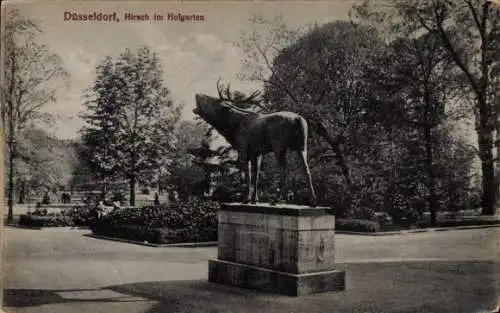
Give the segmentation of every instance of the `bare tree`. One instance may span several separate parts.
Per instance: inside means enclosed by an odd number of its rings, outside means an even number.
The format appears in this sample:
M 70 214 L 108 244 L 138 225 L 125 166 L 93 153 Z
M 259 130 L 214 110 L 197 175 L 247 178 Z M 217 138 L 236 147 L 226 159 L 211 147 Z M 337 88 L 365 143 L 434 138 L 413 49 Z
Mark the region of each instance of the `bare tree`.
M 33 21 L 22 16 L 16 11 L 8 11 L 6 15 L 5 29 L 3 39 L 4 45 L 3 62 L 4 66 L 2 86 L 2 120 L 8 151 L 8 192 L 7 196 L 8 206 L 8 221 L 13 220 L 13 200 L 14 196 L 15 164 L 19 155 L 17 147 L 19 138 L 25 127 L 29 122 L 46 117 L 40 110 L 43 106 L 55 100 L 57 91 L 66 81 L 67 74 L 63 68 L 60 58 L 56 55 L 51 53 L 46 45 L 41 44 L 36 41 L 36 37 L 41 31 Z

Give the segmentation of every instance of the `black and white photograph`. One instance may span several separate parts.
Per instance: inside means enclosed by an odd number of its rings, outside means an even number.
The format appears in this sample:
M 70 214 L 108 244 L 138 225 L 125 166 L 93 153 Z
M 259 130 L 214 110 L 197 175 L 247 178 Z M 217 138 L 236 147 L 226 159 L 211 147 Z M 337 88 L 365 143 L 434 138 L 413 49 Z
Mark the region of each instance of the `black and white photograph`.
M 164 1 L 79 1 L 9 0 L 1 2 L 0 88 L 1 116 L 3 211 L 0 235 L 2 310 L 8 313 L 124 312 L 143 313 L 315 313 L 500 313 L 500 0 Z

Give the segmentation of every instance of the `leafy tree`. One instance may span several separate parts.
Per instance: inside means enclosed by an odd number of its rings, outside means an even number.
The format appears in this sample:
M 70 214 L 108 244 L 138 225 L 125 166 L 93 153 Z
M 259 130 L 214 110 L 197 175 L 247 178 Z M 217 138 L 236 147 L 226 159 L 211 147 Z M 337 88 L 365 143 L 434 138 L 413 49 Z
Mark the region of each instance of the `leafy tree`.
M 374 28 L 356 26 L 347 22 L 336 22 L 310 28 L 300 35 L 292 36 L 282 27 L 269 27 L 278 33 L 274 38 L 291 38 L 277 44 L 273 40 L 260 42 L 251 37 L 244 40 L 248 58 L 246 64 L 253 62 L 267 65 L 268 77 L 258 68 L 250 68 L 249 79 L 258 79 L 264 82 L 265 92 L 264 96 L 269 110 L 292 110 L 305 116 L 314 132 L 311 136 L 311 158 L 324 163 L 328 155 L 333 157 L 348 185 L 341 188 L 350 195 L 363 175 L 359 166 L 360 146 L 360 140 L 377 136 L 364 123 L 371 93 L 370 85 L 364 74 L 365 68 L 374 60 L 375 56 L 386 49 Z M 348 163 L 352 166 L 349 170 Z
M 129 180 L 130 206 L 135 205 L 135 187 L 137 183 L 158 180 L 159 172 L 164 171 L 170 161 L 168 157 L 169 153 L 174 147 L 174 138 L 171 133 L 180 116 L 180 107 L 174 105 L 170 98 L 170 93 L 167 88 L 163 86 L 163 72 L 157 55 L 151 52 L 147 47 L 139 48 L 135 54 L 128 49 L 115 61 L 110 58 L 105 59 L 97 68 L 97 77 L 95 82 L 88 92 L 89 99 L 85 104 L 87 113 L 82 116 L 88 124 L 82 129 L 84 144 L 94 151 L 92 163 L 96 170 L 104 177 L 115 175 Z
M 361 218 L 371 218 L 374 211 L 384 211 L 390 213 L 396 221 L 430 209 L 433 223 L 441 206 L 464 205 L 464 197 L 470 190 L 470 175 L 471 163 L 470 150 L 458 139 L 452 139 L 452 129 L 447 125 L 455 121 L 457 113 L 444 105 L 455 99 L 462 78 L 436 35 L 424 34 L 410 38 L 389 38 L 380 36 L 374 28 L 346 22 L 336 22 L 310 28 L 306 31 L 297 31 L 295 36 L 284 28 L 270 22 L 268 31 L 274 36 L 267 37 L 258 33 L 243 39 L 248 58 L 243 62 L 246 78 L 264 82 L 266 110 L 291 110 L 306 116 L 314 131 L 310 139 L 310 156 L 313 175 L 320 202 L 338 209 L 337 215 L 349 215 Z M 271 189 L 272 182 L 265 179 L 273 175 L 272 169 L 263 168 L 263 183 Z M 446 156 L 446 151 L 461 151 L 459 156 Z M 294 180 L 295 189 L 301 190 L 302 181 Z M 349 183 L 347 187 L 341 182 L 342 175 Z M 332 157 L 337 160 L 336 164 L 329 162 Z M 457 195 L 462 195 L 459 202 Z M 455 163 L 448 162 L 453 158 Z
M 441 45 L 445 49 L 457 68 L 463 73 L 465 85 L 473 98 L 478 138 L 479 154 L 481 161 L 483 201 L 483 214 L 494 215 L 497 192 L 493 152 L 495 123 L 500 113 L 495 107 L 494 103 L 495 81 L 493 77 L 498 73 L 500 53 L 500 7 L 492 5 L 492 1 L 474 0 L 453 1 L 439 0 L 428 1 L 406 0 L 385 1 L 386 5 L 383 13 L 378 6 L 368 1 L 357 9 L 362 17 L 388 24 L 399 36 L 414 36 L 415 34 L 428 33 L 436 34 L 440 40 Z
M 401 127 L 405 127 L 405 144 L 409 150 L 408 156 L 413 156 L 413 165 L 417 175 L 424 174 L 423 177 L 413 177 L 413 182 L 422 182 L 428 194 L 427 199 L 431 214 L 431 222 L 436 225 L 436 215 L 439 210 L 439 200 L 436 183 L 435 151 L 440 144 L 436 137 L 437 128 L 453 115 L 445 112 L 445 104 L 450 102 L 456 94 L 457 86 L 457 75 L 446 52 L 440 44 L 439 39 L 435 34 L 429 33 L 413 39 L 397 38 L 391 44 L 392 51 L 389 55 L 391 62 L 388 74 L 383 74 L 376 82 L 387 94 L 387 89 L 395 89 L 398 96 L 401 108 L 405 113 L 398 116 L 403 118 Z M 378 71 L 374 67 L 373 72 Z
M 177 148 L 173 153 L 169 173 L 162 178 L 162 184 L 170 191 L 177 191 L 182 199 L 186 199 L 191 196 L 206 197 L 213 197 L 220 201 L 228 201 L 229 198 L 234 199 L 238 199 L 237 195 L 242 187 L 238 174 L 235 170 L 238 166 L 231 148 L 227 146 L 223 146 L 213 149 L 213 143 L 216 138 L 212 128 L 204 122 L 200 121 L 182 121 L 176 131 L 176 135 L 178 143 Z
M 102 196 L 105 195 L 109 180 L 117 178 L 120 170 L 117 150 L 119 122 L 117 117 L 120 109 L 118 105 L 118 76 L 115 71 L 115 65 L 110 57 L 106 57 L 96 68 L 96 80 L 91 88 L 87 92 L 88 101 L 85 104 L 87 113 L 82 116 L 87 124 L 81 131 L 83 145 L 79 151 L 82 160 L 86 160 L 86 164 L 82 164 L 82 166 L 88 166 L 102 184 Z
M 22 16 L 16 10 L 7 10 L 7 18 L 2 40 L 5 46 L 4 63 L 4 83 L 2 87 L 2 101 L 5 105 L 2 111 L 2 121 L 6 138 L 8 158 L 8 186 L 7 190 L 8 212 L 8 222 L 13 219 L 13 207 L 15 172 L 16 162 L 18 158 L 18 146 L 25 128 L 32 120 L 48 117 L 39 110 L 46 104 L 55 101 L 56 92 L 66 81 L 67 74 L 64 70 L 60 58 L 56 55 L 51 53 L 46 45 L 37 42 L 36 37 L 41 31 L 33 21 Z
M 101 181 L 96 172 L 92 167 L 91 163 L 92 159 L 89 153 L 88 147 L 83 144 L 81 139 L 75 142 L 75 153 L 77 157 L 77 164 L 74 169 L 72 174 L 72 178 L 70 184 L 71 190 L 76 190 L 87 189 L 86 186 L 91 185 L 95 185 L 96 181 Z
M 438 197 L 441 205 L 445 207 L 450 211 L 456 211 L 462 209 L 470 208 L 469 202 L 472 200 L 475 193 L 473 182 L 473 173 L 471 170 L 475 155 L 475 150 L 466 143 L 463 138 L 453 135 L 456 131 L 451 123 L 447 123 L 436 132 L 436 136 L 440 144 L 435 150 L 435 173 Z
M 253 21 L 260 26 L 267 24 L 269 35 L 265 36 L 255 32 L 246 35 L 241 43 L 248 57 L 243 62 L 244 70 L 249 73 L 243 76 L 247 79 L 263 81 L 266 89 L 265 99 L 270 110 L 293 108 L 305 117 L 317 135 L 323 139 L 330 147 L 324 147 L 324 152 L 334 156 L 348 185 L 351 185 L 351 179 L 344 153 L 346 122 L 355 124 L 354 115 L 359 114 L 362 103 L 358 105 L 357 98 L 362 98 L 363 87 L 358 77 L 363 64 L 369 59 L 368 55 L 377 49 L 373 47 L 381 47 L 374 29 L 358 28 L 349 23 L 343 22 L 332 23 L 321 27 L 313 27 L 307 30 L 288 30 L 279 19 L 274 21 L 266 21 L 256 17 Z M 330 110 L 329 105 L 338 106 L 338 110 Z M 343 60 L 342 64 L 336 60 Z M 340 103 L 339 98 L 345 100 Z
M 45 131 L 34 126 L 28 126 L 24 131 L 17 147 L 18 159 L 15 170 L 18 183 L 18 189 L 19 203 L 23 203 L 25 198 L 35 194 L 40 195 L 46 191 L 55 191 L 66 189 L 70 184 L 73 172 L 77 163 L 77 158 L 74 141 L 68 140 L 64 140 L 58 139 L 50 135 Z
M 165 187 L 170 192 L 177 191 L 181 198 L 186 199 L 190 196 L 195 195 L 200 186 L 206 181 L 206 175 L 199 163 L 195 162 L 196 157 L 192 152 L 199 149 L 200 145 L 204 140 L 209 129 L 206 124 L 193 121 L 182 121 L 175 130 L 175 136 L 177 139 L 176 151 L 172 151 L 172 161 L 169 168 L 169 172 L 161 176 L 161 185 Z

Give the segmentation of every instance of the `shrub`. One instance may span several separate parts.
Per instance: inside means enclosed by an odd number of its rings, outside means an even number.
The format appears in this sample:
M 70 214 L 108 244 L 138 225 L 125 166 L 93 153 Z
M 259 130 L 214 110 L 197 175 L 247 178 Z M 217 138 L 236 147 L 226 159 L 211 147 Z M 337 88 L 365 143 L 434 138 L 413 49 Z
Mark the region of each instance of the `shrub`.
M 68 216 L 63 214 L 57 213 L 57 214 L 54 213 L 46 215 L 22 214 L 19 220 L 19 225 L 23 226 L 32 227 L 49 227 L 68 226 L 72 226 L 74 221 Z
M 37 209 L 31 213 L 21 215 L 19 221 L 19 225 L 33 227 L 43 227 L 66 226 L 90 226 L 97 218 L 97 211 L 89 205 L 84 207 L 76 207 L 71 210 L 63 210 L 59 213 L 47 213 L 47 209 Z
M 74 225 L 81 226 L 90 226 L 97 218 L 97 212 L 94 207 L 88 206 L 84 206 L 86 207 L 81 207 L 75 208 L 70 212 L 68 213 L 71 218 L 73 221 Z
M 142 241 L 147 241 L 153 243 L 170 243 L 212 241 L 217 240 L 217 212 L 220 206 L 215 202 L 202 200 L 197 198 L 193 198 L 186 200 L 159 206 L 151 206 L 140 208 L 128 208 L 113 211 L 92 225 L 92 230 L 94 234 L 109 236 Z
M 336 230 L 352 231 L 361 232 L 376 232 L 380 231 L 380 224 L 377 222 L 369 220 L 353 219 L 337 219 L 335 225 Z

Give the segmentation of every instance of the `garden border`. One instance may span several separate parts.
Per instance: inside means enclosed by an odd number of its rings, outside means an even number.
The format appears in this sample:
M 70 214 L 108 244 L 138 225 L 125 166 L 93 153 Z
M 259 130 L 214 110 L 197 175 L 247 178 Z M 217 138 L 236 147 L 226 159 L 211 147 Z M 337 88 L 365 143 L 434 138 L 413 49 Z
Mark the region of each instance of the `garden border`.
M 121 239 L 123 238 L 105 236 L 92 234 L 84 234 L 83 236 L 97 239 L 101 239 L 119 242 L 135 244 L 144 246 L 155 247 L 184 247 L 188 248 L 201 247 L 214 247 L 218 245 L 218 241 L 200 242 L 183 243 L 163 244 L 158 244 L 127 239 Z
M 361 232 L 351 231 L 335 230 L 335 234 L 357 235 L 366 236 L 385 236 L 407 234 L 413 233 L 434 232 L 446 231 L 457 230 L 461 230 L 476 229 L 489 228 L 500 227 L 500 223 L 498 224 L 483 225 L 461 226 L 448 227 L 428 228 L 424 228 L 408 230 L 393 231 L 385 232 Z
M 466 226 L 448 227 L 432 228 L 422 229 L 406 230 L 386 232 L 375 232 L 371 233 L 367 232 L 360 232 L 336 230 L 336 234 L 354 235 L 365 236 L 382 236 L 401 235 L 414 233 L 433 232 L 460 230 L 476 229 L 500 227 L 500 223 L 496 225 L 480 225 Z M 84 234 L 83 236 L 92 238 L 112 241 L 159 248 L 166 247 L 183 247 L 187 248 L 206 247 L 215 247 L 219 244 L 217 241 L 184 243 L 164 244 L 158 244 L 126 239 L 92 234 Z

